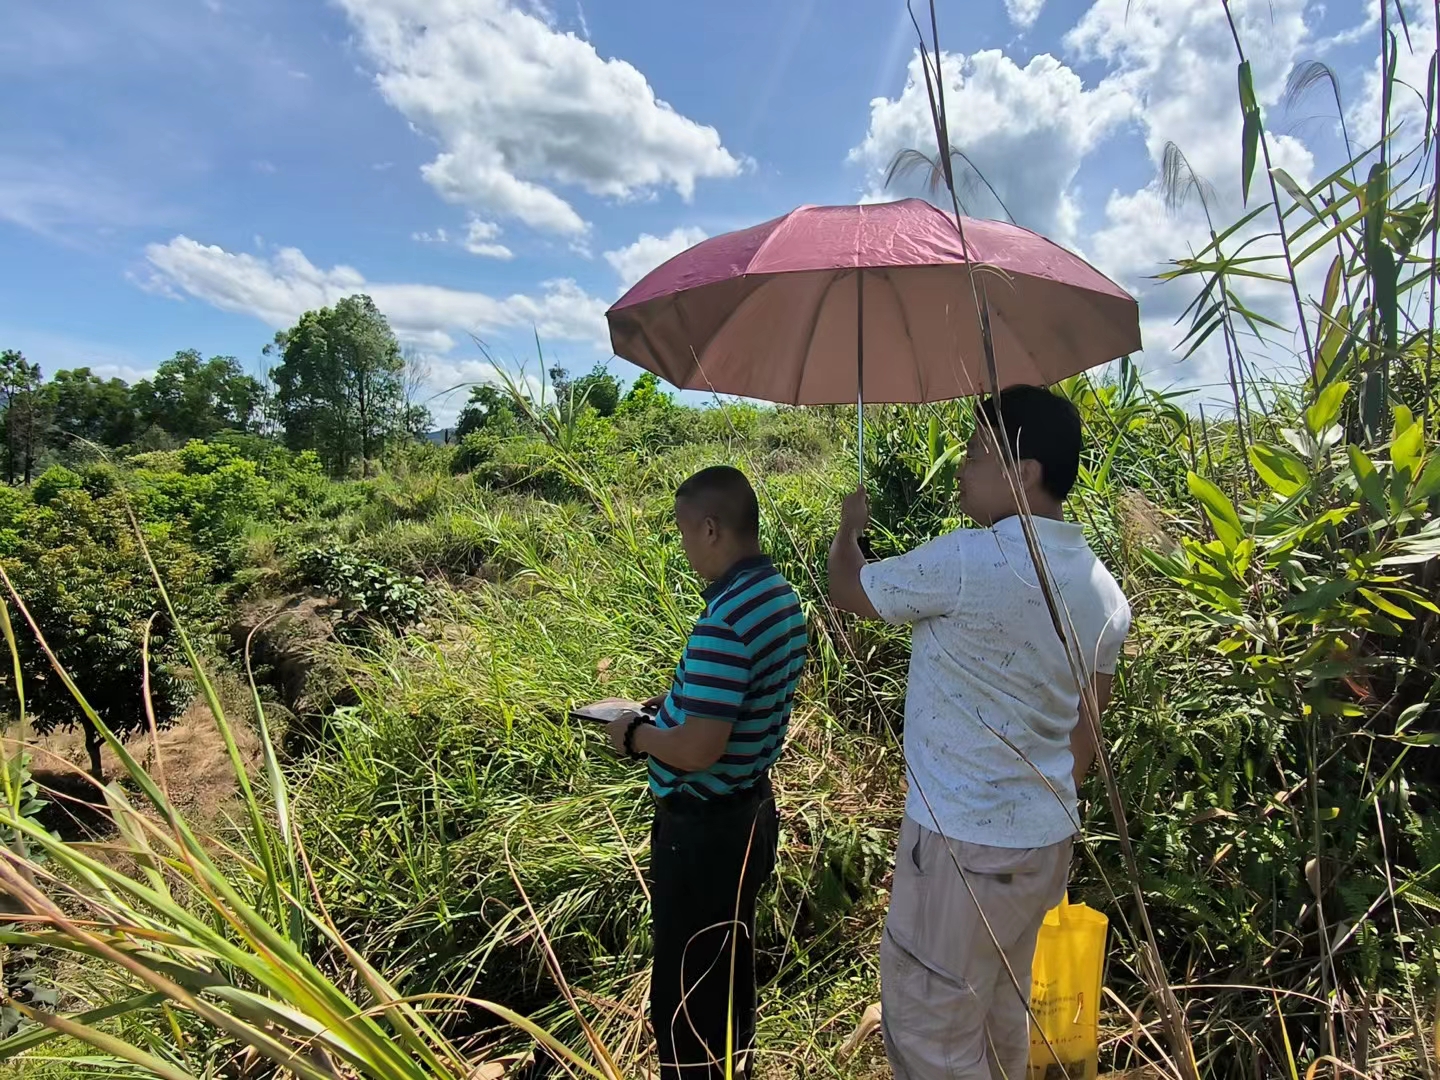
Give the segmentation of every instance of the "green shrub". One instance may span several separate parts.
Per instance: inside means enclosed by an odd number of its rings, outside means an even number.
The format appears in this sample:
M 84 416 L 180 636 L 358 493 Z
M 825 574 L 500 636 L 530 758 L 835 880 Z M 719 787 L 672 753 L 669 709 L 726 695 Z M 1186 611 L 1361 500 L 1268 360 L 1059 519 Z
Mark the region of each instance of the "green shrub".
M 296 453 L 279 448 L 260 464 L 261 475 L 271 482 L 275 514 L 283 520 L 297 520 L 307 515 L 319 512 L 331 494 L 333 486 L 326 476 L 319 456 L 312 449 Z
M 94 498 L 103 498 L 120 490 L 123 485 L 123 475 L 119 469 L 111 463 L 103 461 L 93 461 L 84 465 L 79 471 L 82 488 Z
M 646 373 L 639 377 L 623 397 L 614 415 L 614 425 L 620 444 L 627 449 L 654 452 L 681 443 L 686 423 L 695 420 L 694 411 L 676 405 L 672 394 L 662 390 L 659 380 L 652 374 Z
M 144 465 L 133 472 L 135 493 L 150 520 L 175 521 L 188 531 L 195 544 L 233 570 L 236 544 L 250 520 L 262 520 L 276 513 L 270 482 L 261 476 L 255 462 L 244 457 L 231 445 L 194 440 L 178 451 L 163 456 L 145 455 Z M 168 469 L 155 466 L 174 465 Z
M 452 450 L 450 464 L 450 472 L 457 474 L 470 472 L 494 460 L 497 448 L 505 439 L 487 430 L 478 430 L 466 435 Z
M 376 561 L 339 549 L 312 548 L 300 556 L 297 566 L 302 579 L 306 584 L 338 597 L 348 612 L 348 621 L 353 628 L 375 623 L 397 630 L 420 622 L 431 601 L 422 579 L 417 576 L 404 576 Z
M 78 487 L 63 488 L 25 516 L 0 560 L 61 663 L 87 694 L 106 724 L 123 733 L 145 725 L 143 645 L 148 621 L 162 605 L 121 495 L 94 498 Z M 214 569 L 209 559 L 189 546 L 169 525 L 145 525 L 144 538 L 180 614 L 192 632 L 203 632 L 217 614 L 214 598 L 205 585 Z M 38 730 L 79 725 L 85 729 L 94 767 L 98 772 L 98 744 L 94 733 L 30 633 L 17 635 L 26 685 L 26 706 Z M 150 688 L 157 721 L 165 724 L 187 706 L 190 694 L 181 651 L 168 621 L 158 617 L 150 628 Z M 0 683 L 4 707 L 15 707 L 14 685 L 8 674 Z
M 16 527 L 24 516 L 29 513 L 33 504 L 31 496 L 25 489 L 0 483 L 0 529 L 7 529 Z
M 47 505 L 65 491 L 80 489 L 82 485 L 81 476 L 62 465 L 51 465 L 35 482 L 32 489 L 32 499 L 38 505 Z

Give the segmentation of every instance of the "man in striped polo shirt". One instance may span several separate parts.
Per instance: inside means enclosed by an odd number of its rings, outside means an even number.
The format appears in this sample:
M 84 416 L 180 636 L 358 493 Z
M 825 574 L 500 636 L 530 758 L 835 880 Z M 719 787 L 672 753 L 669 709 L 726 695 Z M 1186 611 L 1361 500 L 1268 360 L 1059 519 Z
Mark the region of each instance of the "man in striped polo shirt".
M 745 1075 L 755 1027 L 756 991 L 753 952 L 757 895 L 774 870 L 779 822 L 768 774 L 781 752 L 807 647 L 805 620 L 794 589 L 760 550 L 758 501 L 745 475 L 731 467 L 713 467 L 697 473 L 678 487 L 674 516 L 690 566 L 707 582 L 704 613 L 691 633 L 668 693 L 652 700 L 654 721 L 632 714 L 610 724 L 609 737 L 617 752 L 648 760 L 649 781 L 657 806 L 652 827 L 651 892 L 654 950 L 650 1011 L 664 1080 L 707 1080 L 726 1076 L 727 1055 L 736 1075 Z

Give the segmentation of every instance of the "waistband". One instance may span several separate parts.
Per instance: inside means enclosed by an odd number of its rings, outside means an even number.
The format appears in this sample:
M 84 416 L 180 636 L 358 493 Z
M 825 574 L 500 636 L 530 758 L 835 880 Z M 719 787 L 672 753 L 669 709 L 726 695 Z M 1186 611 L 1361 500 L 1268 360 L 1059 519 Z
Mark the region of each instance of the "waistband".
M 747 787 L 719 795 L 703 797 L 681 792 L 655 798 L 657 812 L 690 816 L 715 815 L 750 809 L 774 798 L 768 771 Z

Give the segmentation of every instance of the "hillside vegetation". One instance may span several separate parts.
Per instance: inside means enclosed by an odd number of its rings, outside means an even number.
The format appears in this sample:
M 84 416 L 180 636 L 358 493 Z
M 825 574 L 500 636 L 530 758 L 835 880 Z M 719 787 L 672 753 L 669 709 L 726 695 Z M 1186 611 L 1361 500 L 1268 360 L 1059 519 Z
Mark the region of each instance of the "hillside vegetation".
M 71 371 L 47 380 L 17 353 L 6 355 L 7 486 L 0 487 L 0 564 L 10 588 L 3 631 L 15 659 L 0 684 L 19 729 L 81 731 L 96 773 L 110 765 L 93 847 L 66 810 L 74 797 L 36 787 L 54 765 L 17 752 L 4 768 L 6 994 L 1 1053 L 19 1073 L 260 1077 L 281 1068 L 312 1080 L 550 1074 L 632 1076 L 645 1051 L 647 802 L 641 775 L 564 715 L 569 701 L 661 690 L 701 601 L 668 518 L 675 484 L 707 463 L 739 464 L 760 488 L 764 544 L 803 595 L 814 645 L 776 785 L 783 819 L 778 887 L 762 914 L 761 1076 L 884 1076 L 877 1042 L 842 1060 L 839 1048 L 877 992 L 877 943 L 903 783 L 898 747 L 908 644 L 901 633 L 839 617 L 824 605 L 823 557 L 854 470 L 854 409 L 687 408 L 647 376 L 625 388 L 604 372 L 475 390 L 450 446 L 416 439 L 427 426 L 383 314 L 360 296 L 308 315 L 275 342 L 273 387 L 251 386 L 233 365 L 186 353 L 138 388 Z M 1136 620 L 1107 723 L 1108 767 L 1082 793 L 1086 833 L 1071 892 L 1112 918 L 1104 1064 L 1164 1076 L 1433 1075 L 1440 939 L 1440 704 L 1440 462 L 1432 316 L 1416 308 L 1437 277 L 1432 148 L 1359 155 L 1307 189 L 1254 166 L 1267 136 L 1240 67 L 1252 212 L 1172 271 L 1196 295 L 1189 344 L 1225 350 L 1235 408 L 1220 417 L 1148 386 L 1129 363 L 1057 387 L 1080 407 L 1090 441 L 1071 511 L 1134 601 Z M 954 526 L 956 458 L 973 424 L 971 402 L 867 411 L 866 469 L 881 556 Z M 223 812 L 190 820 L 166 796 L 173 766 L 144 768 L 145 728 L 181 718 L 200 699 L 235 770 Z M 1255 334 L 1289 342 L 1304 339 L 1292 376 L 1256 383 Z M 1244 298 L 1255 279 L 1296 299 L 1291 326 L 1251 310 Z M 1204 198 L 1176 151 L 1169 181 Z M 1318 296 L 1301 289 L 1312 262 L 1325 268 Z

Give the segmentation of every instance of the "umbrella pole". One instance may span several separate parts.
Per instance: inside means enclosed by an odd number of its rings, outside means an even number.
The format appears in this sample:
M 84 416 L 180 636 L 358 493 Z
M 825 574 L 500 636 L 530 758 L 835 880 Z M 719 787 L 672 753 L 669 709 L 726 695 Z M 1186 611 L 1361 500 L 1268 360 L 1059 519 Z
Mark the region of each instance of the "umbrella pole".
M 864 327 L 863 306 L 864 302 L 863 277 L 863 269 L 857 268 L 857 447 L 859 486 L 864 487 L 864 392 L 863 388 L 864 368 Z

